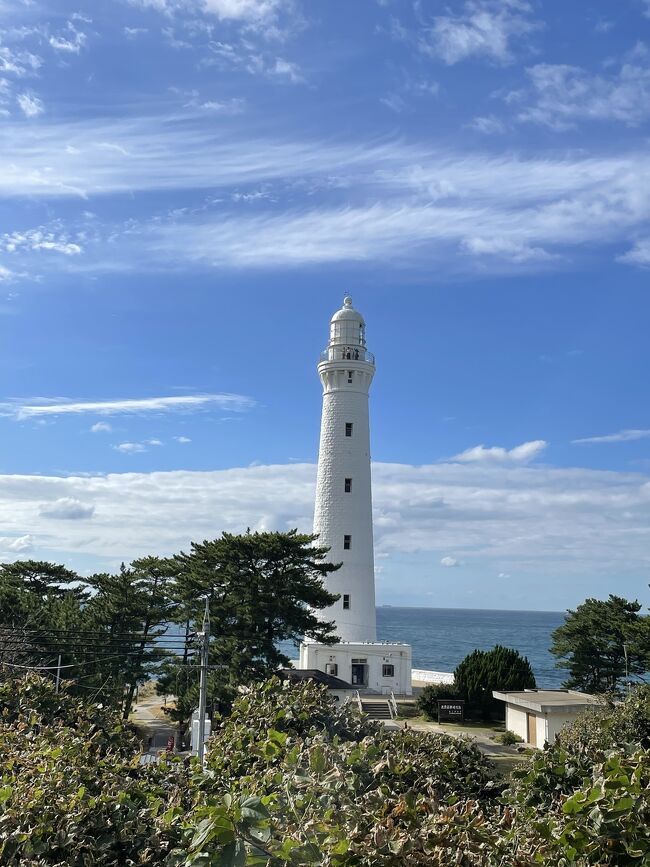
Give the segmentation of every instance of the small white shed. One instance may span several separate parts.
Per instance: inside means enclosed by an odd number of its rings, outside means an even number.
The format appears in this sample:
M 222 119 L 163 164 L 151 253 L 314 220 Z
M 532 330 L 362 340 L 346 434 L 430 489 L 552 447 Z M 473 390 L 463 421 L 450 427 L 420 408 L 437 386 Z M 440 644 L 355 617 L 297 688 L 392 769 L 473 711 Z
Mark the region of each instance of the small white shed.
M 572 721 L 587 708 L 599 704 L 599 699 L 595 696 L 566 689 L 551 690 L 539 689 L 528 689 L 523 691 L 507 692 L 493 691 L 493 697 L 506 703 L 506 728 L 521 737 L 525 743 L 538 748 L 543 748 L 545 743 L 552 744 L 563 726 Z

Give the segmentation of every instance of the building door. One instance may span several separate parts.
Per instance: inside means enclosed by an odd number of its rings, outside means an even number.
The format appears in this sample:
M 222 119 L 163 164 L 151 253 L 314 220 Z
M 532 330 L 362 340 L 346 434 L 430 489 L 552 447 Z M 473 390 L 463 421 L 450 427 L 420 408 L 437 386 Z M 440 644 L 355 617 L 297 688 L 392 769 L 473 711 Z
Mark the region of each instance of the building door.
M 368 680 L 367 672 L 368 668 L 367 664 L 357 663 L 352 663 L 351 668 L 351 681 L 354 686 L 367 686 Z
M 537 719 L 535 714 L 527 713 L 527 742 L 535 747 L 537 744 Z

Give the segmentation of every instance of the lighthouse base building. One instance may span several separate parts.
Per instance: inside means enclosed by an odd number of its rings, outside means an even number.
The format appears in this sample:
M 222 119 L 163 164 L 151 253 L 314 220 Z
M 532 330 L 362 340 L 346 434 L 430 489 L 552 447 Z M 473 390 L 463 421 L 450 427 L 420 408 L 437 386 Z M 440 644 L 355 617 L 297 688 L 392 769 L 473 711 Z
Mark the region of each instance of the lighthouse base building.
M 408 644 L 381 642 L 341 642 L 334 645 L 325 645 L 312 642 L 302 642 L 300 649 L 299 669 L 317 669 L 346 681 L 361 693 L 391 695 L 412 695 L 411 678 L 412 663 L 411 656 L 411 648 Z
M 411 694 L 411 647 L 406 644 L 376 641 L 376 623 L 369 424 L 369 390 L 375 371 L 375 358 L 366 348 L 364 318 L 353 308 L 351 297 L 346 297 L 342 307 L 331 318 L 329 343 L 319 359 L 318 371 L 323 388 L 323 402 L 314 518 L 314 529 L 319 545 L 329 548 L 329 560 L 342 566 L 327 577 L 326 588 L 339 597 L 334 605 L 320 613 L 323 620 L 335 622 L 338 644 L 324 645 L 306 641 L 301 644 L 299 668 L 319 670 L 348 682 L 360 692 L 383 694 Z

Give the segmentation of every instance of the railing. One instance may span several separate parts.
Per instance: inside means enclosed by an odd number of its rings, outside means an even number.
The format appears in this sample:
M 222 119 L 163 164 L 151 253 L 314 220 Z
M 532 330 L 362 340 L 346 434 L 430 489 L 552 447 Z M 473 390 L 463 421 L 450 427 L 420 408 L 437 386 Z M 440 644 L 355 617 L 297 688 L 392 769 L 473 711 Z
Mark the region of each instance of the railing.
M 355 692 L 355 697 L 358 707 L 359 712 L 363 714 L 363 706 L 359 691 L 357 689 Z
M 388 701 L 390 713 L 393 720 L 397 719 L 398 715 L 398 711 L 397 704 L 394 693 L 391 689 L 390 698 Z
M 375 358 L 374 354 L 364 349 L 345 347 L 331 347 L 320 352 L 320 361 L 346 361 L 360 361 L 375 364 Z

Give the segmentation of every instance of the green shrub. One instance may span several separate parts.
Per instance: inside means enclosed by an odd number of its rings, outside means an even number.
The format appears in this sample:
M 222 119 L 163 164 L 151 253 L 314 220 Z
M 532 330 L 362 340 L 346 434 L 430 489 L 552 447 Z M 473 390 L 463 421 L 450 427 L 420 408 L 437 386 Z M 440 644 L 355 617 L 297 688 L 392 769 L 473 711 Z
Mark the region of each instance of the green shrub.
M 523 739 L 518 735 L 510 730 L 506 730 L 506 731 L 500 734 L 495 737 L 495 741 L 505 745 L 512 745 L 523 742 Z
M 421 710 L 417 703 L 403 702 L 398 702 L 397 704 L 398 716 L 404 719 L 411 719 L 420 716 Z
M 465 714 L 478 719 L 504 718 L 504 704 L 492 697 L 493 690 L 504 691 L 522 690 L 528 688 L 535 688 L 536 684 L 533 672 L 527 658 L 521 656 L 516 650 L 498 645 L 489 651 L 475 650 L 460 663 L 454 673 L 458 696 L 465 700 Z
M 423 688 L 417 700 L 417 705 L 420 711 L 426 715 L 429 719 L 438 720 L 438 699 L 456 699 L 460 698 L 458 691 L 454 684 L 430 684 Z

